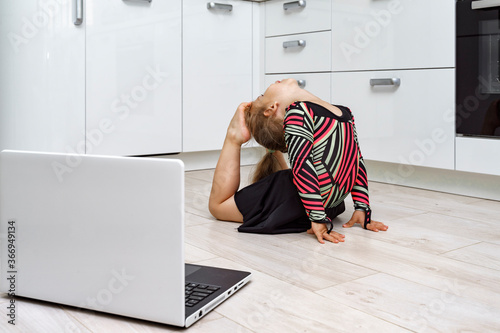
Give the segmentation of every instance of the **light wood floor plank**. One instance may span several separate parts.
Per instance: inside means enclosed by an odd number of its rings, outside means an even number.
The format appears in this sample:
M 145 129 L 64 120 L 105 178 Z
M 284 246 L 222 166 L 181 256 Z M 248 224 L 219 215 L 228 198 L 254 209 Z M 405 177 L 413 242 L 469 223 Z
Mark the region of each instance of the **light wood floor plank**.
M 459 261 L 493 269 L 500 271 L 500 245 L 484 242 L 465 247 L 443 254 L 445 257 L 454 259 Z
M 377 274 L 323 290 L 318 293 L 346 305 L 364 312 L 369 313 L 395 324 L 417 332 L 493 332 L 500 327 L 500 319 L 497 309 L 470 298 L 461 297 L 457 291 L 452 289 L 438 291 L 429 287 L 385 274 Z
M 333 259 L 324 253 L 328 248 L 316 248 L 316 250 L 306 250 L 291 243 L 276 242 L 274 235 L 261 235 L 238 233 L 230 223 L 213 222 L 210 226 L 196 226 L 186 228 L 186 234 L 189 239 L 199 239 L 191 244 L 206 251 L 245 265 L 250 268 L 262 271 L 267 274 L 311 290 L 321 289 L 326 287 L 375 273 L 376 272 L 344 261 Z M 210 241 L 217 236 L 218 242 Z
M 444 290 L 454 283 L 460 290 L 461 297 L 468 297 L 492 306 L 497 306 L 500 310 L 500 276 L 497 270 L 470 264 L 408 248 L 384 242 L 376 239 L 376 234 L 371 232 L 372 238 L 363 237 L 351 234 L 345 243 L 331 251 L 330 257 L 342 260 L 408 280 L 440 290 Z M 310 250 L 322 244 L 314 245 L 304 239 L 296 243 Z
M 41 332 L 52 332 L 56 333 L 79 332 L 84 333 L 91 332 L 87 327 L 72 316 L 65 312 L 61 306 L 57 304 L 17 297 L 15 300 L 15 314 L 16 316 L 15 325 L 9 324 L 7 314 L 9 310 L 7 308 L 7 303 L 2 303 L 0 307 L 0 332 L 20 332 L 24 333 Z M 10 300 L 6 297 L 2 295 L 1 299 L 6 300 Z
M 390 228 L 390 232 L 381 232 L 376 235 L 377 240 L 383 241 L 409 248 L 434 254 L 440 254 L 470 245 L 478 243 L 480 241 L 470 236 L 460 235 L 456 235 L 443 229 L 439 230 L 431 229 L 421 225 L 425 223 L 428 225 L 439 224 L 441 219 L 436 220 L 436 214 L 421 214 L 419 215 L 411 215 L 401 219 L 386 222 Z
M 255 271 L 252 282 L 234 295 L 234 299 L 230 299 L 215 310 L 224 316 L 242 324 L 247 328 L 259 333 L 294 332 L 313 332 L 317 333 L 346 332 L 407 332 L 403 328 L 389 323 L 376 317 L 344 305 L 337 301 L 323 297 L 315 293 L 291 284 L 286 280 L 277 279 L 262 272 Z M 203 264 L 236 269 L 245 269 L 245 265 L 238 264 L 223 259 L 207 261 Z
M 69 313 L 74 317 L 85 324 L 86 327 L 92 332 L 125 332 L 144 333 L 175 332 L 185 332 L 185 329 L 141 320 L 102 313 L 93 312 L 78 310 L 71 308 L 64 310 Z M 189 332 L 204 333 L 212 333 L 225 332 L 230 333 L 238 331 L 245 332 L 251 332 L 242 326 L 226 318 L 214 311 L 213 311 L 201 320 L 189 328 Z
M 400 219 L 398 222 L 405 225 L 410 224 L 417 225 L 422 228 L 429 230 L 429 232 L 436 232 L 450 235 L 450 237 L 456 236 L 477 241 L 485 241 L 500 244 L 500 224 L 489 220 L 488 222 L 468 219 L 439 213 L 429 212 L 425 214 L 417 216 Z M 412 236 L 409 232 L 408 236 Z
M 500 209 L 500 203 L 496 206 L 494 201 L 480 200 L 476 198 L 467 197 L 443 193 L 410 188 L 400 187 L 383 184 L 385 191 L 381 190 L 379 194 L 370 192 L 370 197 L 376 197 L 378 202 L 387 204 L 432 212 L 458 218 L 484 222 L 491 222 L 499 220 L 497 214 Z

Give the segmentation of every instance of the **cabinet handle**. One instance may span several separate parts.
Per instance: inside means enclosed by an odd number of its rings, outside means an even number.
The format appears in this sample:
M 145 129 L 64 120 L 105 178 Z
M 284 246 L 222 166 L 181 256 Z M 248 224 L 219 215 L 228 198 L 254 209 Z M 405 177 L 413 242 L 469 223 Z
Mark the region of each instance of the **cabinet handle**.
M 370 85 L 373 86 L 396 86 L 396 87 L 400 86 L 401 82 L 401 79 L 399 78 L 382 78 L 378 79 L 370 79 Z
M 212 10 L 210 9 L 214 9 L 223 10 L 232 11 L 233 7 L 233 5 L 229 4 L 223 4 L 212 2 L 208 2 L 207 5 L 207 9 Z
M 150 3 L 153 1 L 151 0 L 122 0 L 124 1 L 139 2 L 146 2 Z
M 301 79 L 297 79 L 299 80 L 296 80 L 298 84 L 299 87 L 301 88 L 305 88 L 306 84 L 306 80 Z
M 284 3 L 283 5 L 283 9 L 286 10 L 297 8 L 302 8 L 306 7 L 306 1 L 304 0 L 299 0 L 301 1 L 296 1 Z
M 73 5 L 74 5 L 75 13 L 74 25 L 81 25 L 83 22 L 83 0 L 74 0 Z
M 471 7 L 473 10 L 480 9 L 491 8 L 500 6 L 500 0 L 481 0 L 479 1 L 472 1 L 471 3 Z
M 298 47 L 305 47 L 306 45 L 306 41 L 304 40 L 294 40 L 296 41 L 291 41 L 283 42 L 283 48 Z

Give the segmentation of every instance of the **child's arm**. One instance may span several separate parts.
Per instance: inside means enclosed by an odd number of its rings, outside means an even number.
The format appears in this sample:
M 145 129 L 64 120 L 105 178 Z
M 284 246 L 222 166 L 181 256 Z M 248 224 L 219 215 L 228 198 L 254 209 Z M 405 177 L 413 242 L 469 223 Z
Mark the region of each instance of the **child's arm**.
M 292 170 L 294 182 L 298 190 L 299 195 L 308 216 L 311 221 L 311 230 L 307 233 L 313 233 L 321 244 L 326 240 L 335 243 L 344 242 L 344 235 L 335 232 L 331 230 L 332 224 L 331 220 L 326 215 L 320 191 L 319 181 L 316 170 L 313 163 L 312 151 L 314 140 L 314 126 L 312 117 L 300 107 L 296 108 L 293 104 L 287 112 L 284 122 L 285 132 L 285 139 L 287 143 L 289 159 Z M 326 224 L 330 224 L 330 229 L 327 228 Z

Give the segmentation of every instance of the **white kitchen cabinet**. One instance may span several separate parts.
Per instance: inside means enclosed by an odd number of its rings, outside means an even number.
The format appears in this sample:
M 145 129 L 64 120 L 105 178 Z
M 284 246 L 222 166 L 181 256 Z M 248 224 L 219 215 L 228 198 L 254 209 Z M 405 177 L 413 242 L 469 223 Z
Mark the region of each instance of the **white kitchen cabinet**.
M 265 79 L 266 87 L 277 80 L 285 78 L 293 78 L 299 81 L 301 87 L 326 100 L 330 101 L 331 44 L 331 0 L 303 1 L 285 1 L 271 1 L 265 3 L 265 36 Z
M 253 100 L 252 87 L 252 3 L 244 1 L 220 1 L 211 6 L 207 6 L 207 1 L 195 0 L 183 1 L 183 152 L 217 150 L 222 147 L 228 125 L 238 105 L 242 102 Z
M 276 37 L 270 37 L 266 38 L 266 73 L 307 72 L 327 72 L 331 71 L 331 32 L 328 31 L 314 33 L 298 34 Z
M 179 152 L 181 148 L 181 1 L 153 2 L 90 0 L 83 1 L 81 15 L 76 16 L 78 1 L 30 1 L 3 1 L 0 6 L 2 37 L 0 47 L 2 73 L 0 77 L 0 148 L 46 151 L 120 155 L 140 155 Z
M 421 0 L 417 1 L 409 0 L 332 0 L 332 66 L 335 71 L 423 68 L 431 68 L 454 67 L 455 0 Z
M 305 0 L 297 1 L 270 1 L 265 3 L 265 25 L 266 37 L 300 33 L 322 31 L 331 29 L 331 0 Z
M 500 157 L 498 153 L 500 150 L 500 140 L 496 139 L 492 139 L 475 137 L 456 137 L 456 170 L 477 173 L 500 176 Z
M 86 22 L 87 49 L 86 56 L 86 95 L 87 153 L 119 155 L 143 155 L 181 152 L 182 134 L 181 61 L 181 0 L 143 2 L 104 0 L 86 2 L 87 9 Z M 107 130 L 101 131 L 102 124 L 107 124 Z
M 455 135 L 454 112 L 454 86 L 449 84 L 454 81 L 454 69 L 435 69 L 431 70 L 412 70 L 332 73 L 332 103 L 348 106 L 354 114 L 361 149 L 365 159 L 387 162 L 447 169 L 454 169 L 454 149 Z M 388 84 L 400 80 L 400 85 L 370 85 L 377 83 Z M 386 79 L 386 81 L 369 81 L 373 79 Z
M 72 1 L 55 2 L 51 5 L 37 1 L 0 1 L 0 8 L 0 86 L 0 150 L 9 149 L 60 152 L 85 149 L 85 32 L 83 26 L 75 26 L 72 19 L 73 10 Z

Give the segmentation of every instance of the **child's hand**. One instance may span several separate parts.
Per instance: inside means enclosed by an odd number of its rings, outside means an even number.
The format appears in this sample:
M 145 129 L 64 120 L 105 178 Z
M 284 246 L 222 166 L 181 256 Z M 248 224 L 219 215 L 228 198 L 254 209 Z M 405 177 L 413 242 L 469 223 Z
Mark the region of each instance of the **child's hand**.
M 307 233 L 316 235 L 318 241 L 322 244 L 324 244 L 326 240 L 335 243 L 344 242 L 344 240 L 345 236 L 332 230 L 329 235 L 327 231 L 328 231 L 327 226 L 323 223 L 316 223 L 312 222 L 311 225 L 312 225 L 311 229 L 307 230 Z

